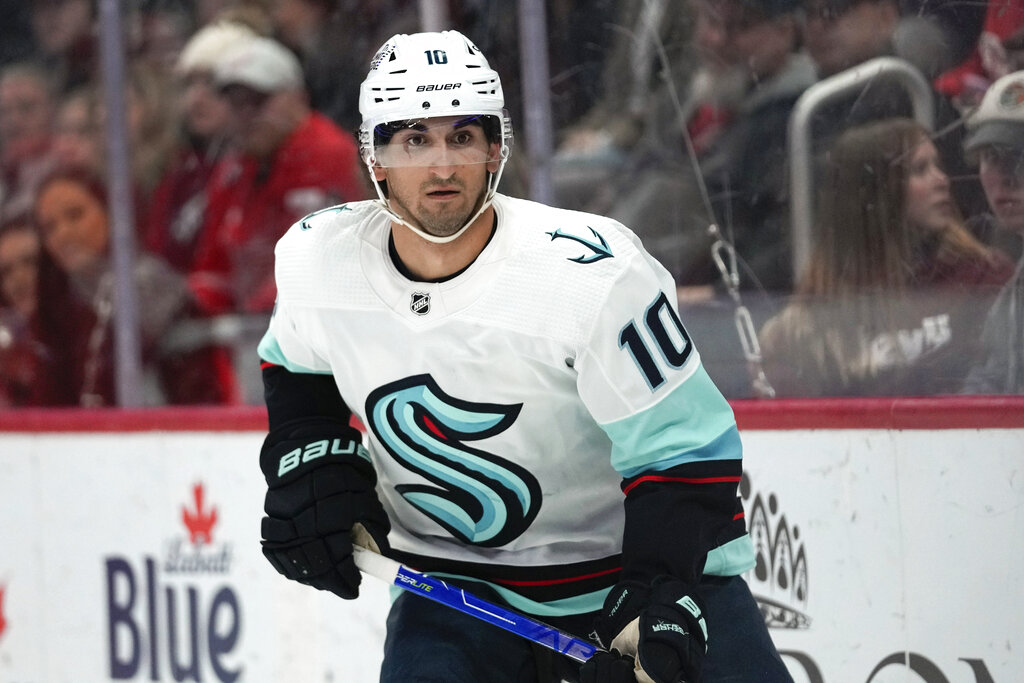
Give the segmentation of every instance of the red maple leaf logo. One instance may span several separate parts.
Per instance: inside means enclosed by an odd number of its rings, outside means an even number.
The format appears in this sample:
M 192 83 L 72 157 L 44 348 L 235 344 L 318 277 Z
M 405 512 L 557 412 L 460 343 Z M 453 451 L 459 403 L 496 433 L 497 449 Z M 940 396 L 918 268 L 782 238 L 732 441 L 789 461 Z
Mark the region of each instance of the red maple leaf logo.
M 182 507 L 182 519 L 190 534 L 190 542 L 195 545 L 212 543 L 212 529 L 217 520 L 217 511 L 215 506 L 208 511 L 204 510 L 204 489 L 202 484 L 198 483 L 193 486 L 193 493 L 195 508 L 191 511 L 186 507 Z
M 3 612 L 3 603 L 6 586 L 0 586 L 0 638 L 2 638 L 4 632 L 7 625 Z

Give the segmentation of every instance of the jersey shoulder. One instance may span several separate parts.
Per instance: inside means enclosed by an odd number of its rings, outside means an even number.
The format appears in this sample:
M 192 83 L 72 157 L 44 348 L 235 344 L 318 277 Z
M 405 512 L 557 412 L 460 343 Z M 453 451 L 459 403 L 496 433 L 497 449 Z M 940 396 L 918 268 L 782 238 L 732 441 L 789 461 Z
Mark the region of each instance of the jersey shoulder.
M 626 226 L 611 218 L 595 214 L 552 207 L 527 200 L 502 197 L 501 209 L 510 226 L 518 234 L 518 245 L 513 261 L 534 277 L 555 287 L 552 291 L 571 292 L 576 299 L 603 299 L 618 281 L 639 277 L 669 283 L 671 276 L 644 248 L 638 237 Z
M 609 217 L 596 214 L 554 207 L 529 200 L 500 196 L 502 208 L 509 221 L 526 239 L 523 246 L 540 248 L 552 259 L 559 260 L 575 246 L 578 255 L 569 257 L 570 262 L 580 265 L 587 265 L 603 261 L 619 264 L 645 253 L 640 240 L 628 227 Z M 556 241 L 553 249 L 547 246 Z
M 530 201 L 498 196 L 499 226 L 503 223 L 513 232 L 515 243 L 491 292 L 492 300 L 487 303 L 503 313 L 507 324 L 518 330 L 534 329 L 547 335 L 564 339 L 584 339 L 601 316 L 617 314 L 654 297 L 659 290 L 674 290 L 671 277 L 644 249 L 633 232 L 614 219 L 592 214 L 556 208 Z
M 384 215 L 375 201 L 367 200 L 328 207 L 309 214 L 293 224 L 278 242 L 275 251 L 275 273 L 279 298 L 312 303 L 322 296 L 329 296 L 327 291 L 332 285 L 353 275 L 358 271 L 359 246 L 363 237 L 374 221 Z

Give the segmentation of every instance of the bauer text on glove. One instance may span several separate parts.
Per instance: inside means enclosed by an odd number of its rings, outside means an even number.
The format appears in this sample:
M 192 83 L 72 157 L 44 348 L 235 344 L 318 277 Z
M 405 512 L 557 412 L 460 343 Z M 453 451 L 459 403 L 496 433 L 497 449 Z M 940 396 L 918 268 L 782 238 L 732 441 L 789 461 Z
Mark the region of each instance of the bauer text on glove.
M 360 575 L 352 556 L 352 535 L 355 524 L 364 527 L 380 550 L 386 551 L 390 524 L 375 491 L 376 474 L 359 439 L 359 433 L 348 427 L 315 434 L 292 433 L 293 438 L 270 445 L 265 443 L 260 462 L 268 485 L 264 508 L 267 515 L 262 522 L 263 552 L 275 569 L 288 578 L 319 589 L 331 591 L 345 599 L 355 598 L 358 594 Z

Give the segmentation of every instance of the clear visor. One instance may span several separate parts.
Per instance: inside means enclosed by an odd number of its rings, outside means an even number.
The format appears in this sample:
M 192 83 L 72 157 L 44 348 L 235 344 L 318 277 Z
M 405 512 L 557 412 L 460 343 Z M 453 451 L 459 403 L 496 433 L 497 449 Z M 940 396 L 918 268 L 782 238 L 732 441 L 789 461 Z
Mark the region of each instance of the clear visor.
M 383 168 L 453 166 L 485 163 L 498 159 L 498 147 L 489 143 L 483 125 L 485 116 L 443 117 L 378 125 L 374 132 L 374 154 L 376 165 Z

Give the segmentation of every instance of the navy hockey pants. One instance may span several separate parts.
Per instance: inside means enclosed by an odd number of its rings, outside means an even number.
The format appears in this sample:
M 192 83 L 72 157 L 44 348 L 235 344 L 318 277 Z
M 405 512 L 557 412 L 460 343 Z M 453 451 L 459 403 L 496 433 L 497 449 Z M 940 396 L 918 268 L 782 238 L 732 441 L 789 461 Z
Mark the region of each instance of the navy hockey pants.
M 393 604 L 388 619 L 381 683 L 552 683 L 563 680 L 574 681 L 578 678 L 578 663 L 518 636 L 417 595 L 403 592 Z M 707 608 L 705 616 L 712 642 L 704 666 L 704 683 L 793 683 L 772 642 L 762 616 L 744 581 L 739 577 L 705 577 L 700 589 Z M 566 621 L 550 619 L 548 623 L 580 637 L 587 637 L 594 615 L 582 615 Z M 480 587 L 466 586 L 482 597 L 492 599 Z

